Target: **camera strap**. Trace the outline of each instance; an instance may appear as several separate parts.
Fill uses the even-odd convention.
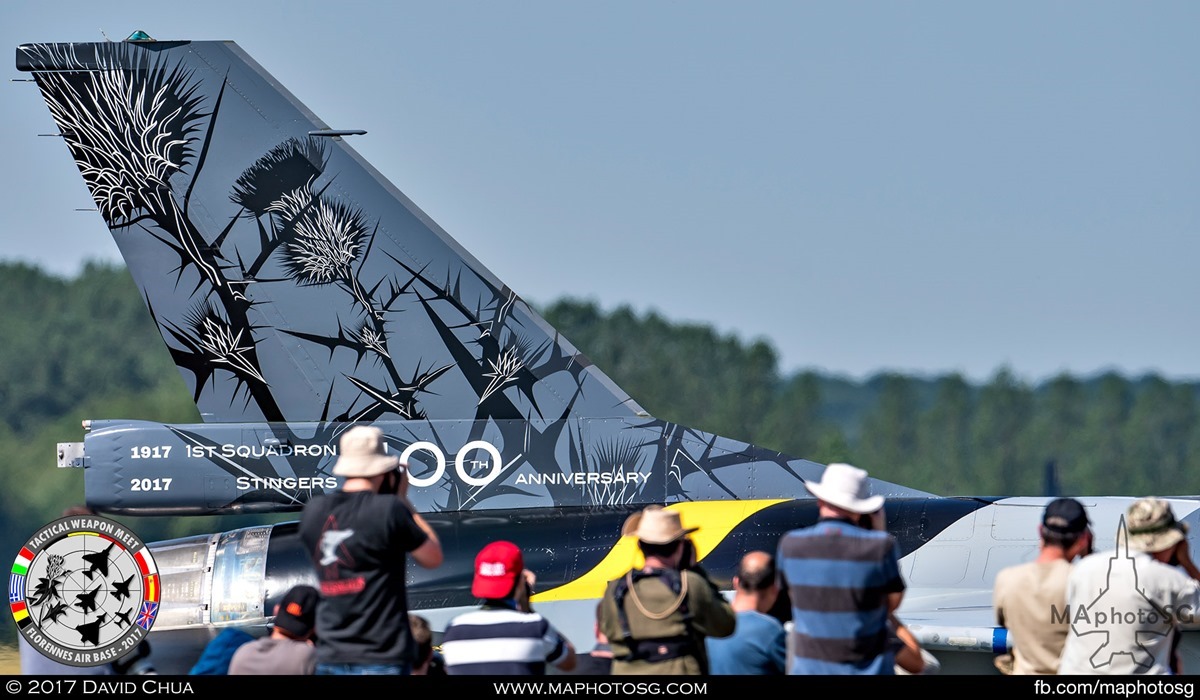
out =
[[[614,591],[617,612],[625,644],[630,651],[629,660],[659,661],[695,653],[695,644],[690,612],[687,605],[688,578],[676,569],[652,569],[648,571],[630,571],[617,584]],[[687,632],[682,636],[666,638],[634,639],[630,629],[628,613],[625,606],[625,600],[628,595],[638,613],[650,620],[661,621],[676,613],[680,613]],[[638,596],[635,587],[635,583],[648,578],[660,578],[677,597],[662,611],[649,611]]]

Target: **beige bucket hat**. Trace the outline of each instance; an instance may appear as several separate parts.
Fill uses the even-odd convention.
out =
[[[340,440],[339,455],[332,471],[334,475],[355,478],[367,478],[383,474],[402,466],[398,457],[387,453],[382,430],[373,426],[355,426],[344,433]]]
[[[683,528],[680,515],[676,510],[669,510],[659,505],[651,505],[627,518],[622,529],[622,534],[635,536],[638,540],[651,544],[669,544],[697,531],[699,527]]]

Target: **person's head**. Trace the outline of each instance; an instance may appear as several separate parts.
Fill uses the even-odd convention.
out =
[[[745,600],[747,604],[751,604],[758,612],[765,613],[774,607],[779,591],[777,572],[773,555],[764,551],[751,551],[744,555],[733,578],[735,597]]]
[[[338,458],[331,473],[346,479],[342,487],[352,490],[372,489],[381,493],[404,494],[407,488],[407,478],[405,466],[397,456],[388,453],[382,430],[373,426],[355,426],[344,433],[340,440]]]
[[[832,463],[827,466],[819,482],[803,482],[810,493],[818,499],[821,515],[845,518],[857,523],[859,516],[876,512],[882,508],[885,500],[882,495],[870,495],[870,484],[867,471],[848,464],[840,463]]]
[[[1130,550],[1145,552],[1163,561],[1169,561],[1180,543],[1187,541],[1188,525],[1176,519],[1169,502],[1155,497],[1138,498],[1127,510],[1124,524]],[[1118,540],[1122,537],[1119,531]]]
[[[649,567],[685,568],[695,563],[696,552],[689,537],[698,527],[684,528],[678,511],[665,508],[658,505],[651,505],[628,519],[625,524],[625,533],[634,535]]]
[[[307,640],[313,637],[315,629],[316,610],[320,598],[318,590],[311,586],[302,584],[291,587],[275,608],[274,632],[295,640]]]
[[[530,594],[533,580],[533,574],[524,568],[523,554],[520,548],[511,542],[502,540],[492,542],[484,546],[476,556],[472,592],[478,598],[489,600],[514,600],[520,602],[525,601]]]
[[[416,659],[410,672],[414,675],[426,675],[433,656],[432,630],[427,619],[419,615],[410,613],[408,617],[410,630],[416,649]]]
[[[1043,547],[1051,547],[1061,549],[1068,562],[1078,556],[1085,555],[1090,552],[1092,541],[1089,519],[1082,503],[1072,498],[1059,498],[1050,502],[1045,508],[1039,532]]]

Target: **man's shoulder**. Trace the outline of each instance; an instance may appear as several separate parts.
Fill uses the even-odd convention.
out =
[[[309,500],[303,510],[303,514],[318,514],[323,515],[333,510],[359,512],[368,511],[374,516],[381,512],[400,510],[406,513],[410,511],[403,500],[392,495],[379,493],[371,491],[344,491],[336,490],[316,496]]]
[[[756,610],[744,610],[736,613],[737,622],[739,631],[745,628],[751,628],[758,632],[764,631],[768,633],[783,632],[785,628],[782,622],[777,618],[772,615],[760,612]]]
[[[1010,582],[1027,577],[1035,572],[1037,567],[1036,562],[1030,561],[1007,566],[999,570],[996,575],[995,584],[997,587]]]
[[[332,491],[312,496],[305,504],[302,509],[300,520],[302,521],[323,515],[333,508],[335,504],[344,499],[345,494],[340,491]]]
[[[796,539],[826,537],[838,537],[851,536],[872,539],[884,540],[894,542],[898,540],[891,532],[870,529],[859,526],[846,520],[831,518],[820,520],[812,525],[793,529],[784,533],[780,539]]]
[[[1154,561],[1152,557],[1138,551],[1120,552],[1116,550],[1102,550],[1087,555],[1075,560],[1071,566],[1071,576],[1076,577],[1090,574],[1097,571],[1107,572],[1113,560],[1127,558],[1134,559],[1139,567],[1144,562]]]

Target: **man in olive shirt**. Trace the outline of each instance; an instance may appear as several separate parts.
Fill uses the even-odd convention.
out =
[[[1041,543],[1038,557],[1033,561],[1003,569],[997,575],[993,589],[994,607],[998,624],[1007,628],[1012,639],[1013,675],[1054,674],[1058,672],[1060,658],[1070,627],[1067,617],[1067,582],[1072,560],[1091,552],[1092,536],[1086,511],[1080,502],[1071,498],[1058,498],[1047,505],[1039,531]]]
[[[645,559],[645,565],[608,584],[600,612],[600,631],[608,638],[613,654],[611,674],[706,675],[709,671],[705,642],[706,637],[727,637],[735,631],[736,618],[731,606],[697,563],[694,547],[688,536],[698,528],[683,529],[678,511],[650,505],[626,523],[626,534],[634,533]]]

